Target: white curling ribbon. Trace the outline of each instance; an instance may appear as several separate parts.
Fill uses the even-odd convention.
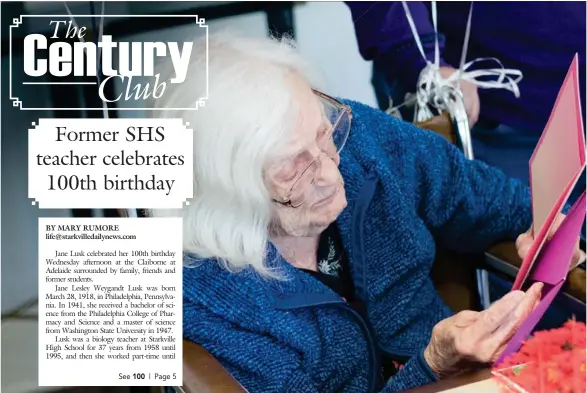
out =
[[[466,81],[484,89],[504,89],[512,92],[517,99],[521,96],[518,84],[523,78],[522,71],[515,69],[507,69],[497,58],[479,58],[465,63],[470,35],[473,5],[472,1],[468,17],[463,48],[461,56],[460,67],[449,77],[445,79],[440,73],[439,62],[440,58],[439,51],[436,1],[432,2],[431,10],[435,36],[435,43],[434,64],[427,59],[410,10],[406,1],[402,1],[403,8],[417,47],[422,57],[428,63],[419,76],[415,100],[408,100],[402,104],[388,110],[388,113],[395,113],[402,106],[416,102],[415,115],[415,121],[420,122],[428,120],[434,116],[430,108],[432,106],[440,112],[448,112],[454,117],[463,148],[468,157],[472,159],[472,153],[470,131],[464,104],[462,93],[460,89],[460,81]],[[469,70],[474,64],[489,61],[496,63],[499,67],[486,69]]]
[[[445,111],[450,113],[465,155],[468,159],[473,159],[472,143],[469,124],[463,98],[462,93],[454,84],[443,78],[438,78],[439,74],[437,69],[431,64],[424,69],[421,78],[421,82],[418,87],[416,95],[416,107],[415,120],[418,122],[426,121],[434,116],[430,108],[432,106],[436,108],[439,112]]]
[[[416,122],[423,122],[435,116],[429,107],[434,107],[440,112],[448,112],[453,118],[453,123],[455,127],[465,155],[469,160],[474,158],[472,146],[472,140],[470,131],[470,127],[462,93],[461,91],[450,78],[446,79],[442,78],[437,69],[433,64],[429,64],[422,72],[416,94],[416,107],[415,118]]]
[[[456,71],[449,78],[443,78],[438,67],[434,64],[429,62],[420,75],[416,93],[417,112],[416,121],[424,121],[434,116],[428,106],[436,108],[440,112],[450,110],[452,105],[450,98],[454,98],[453,88],[460,92],[460,89],[457,84],[458,81],[466,81],[475,85],[478,87],[488,89],[504,89],[512,92],[516,98],[520,98],[520,92],[518,84],[523,77],[521,71],[514,69],[507,69],[502,66],[498,59],[492,58],[480,58],[465,64],[462,69]],[[492,61],[497,63],[502,68],[483,69],[467,71],[473,64],[485,61]],[[481,79],[479,78],[495,77],[494,80]]]

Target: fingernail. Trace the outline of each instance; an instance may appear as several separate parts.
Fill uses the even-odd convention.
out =
[[[544,286],[544,284],[540,282],[536,284],[536,294],[539,302],[539,299],[540,301],[542,297],[542,293]]]
[[[544,286],[545,285],[541,282],[535,282],[530,289],[531,290],[538,293],[541,293]]]

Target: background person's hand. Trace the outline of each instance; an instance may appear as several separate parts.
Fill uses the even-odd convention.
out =
[[[449,377],[470,369],[475,365],[492,363],[498,358],[508,341],[515,333],[517,329],[539,302],[543,283],[536,283],[525,293],[521,291],[512,291],[496,302],[488,309],[481,312],[465,311],[459,313],[438,323],[433,330],[431,340],[424,352],[424,358],[432,370],[441,378]]]
[[[478,120],[480,111],[480,102],[476,85],[470,82],[466,81],[460,81],[460,88],[463,95],[465,108],[468,116],[469,123],[469,127],[472,128]],[[445,79],[449,78],[456,70],[451,67],[440,67],[439,71],[442,77]]]
[[[531,247],[534,240],[533,235],[533,230],[531,227],[528,231],[518,236],[516,242],[516,246],[518,254],[521,259],[524,259],[528,253]],[[586,257],[585,253],[580,248],[579,238],[578,236],[576,249],[570,266],[570,270],[572,270],[585,261]],[[548,239],[551,239],[554,234],[558,229],[564,220],[565,216],[564,214],[559,214],[548,236]]]

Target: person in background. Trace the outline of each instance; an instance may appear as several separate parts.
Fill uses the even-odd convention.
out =
[[[472,131],[475,158],[502,169],[507,175],[528,183],[530,158],[547,122],[560,88],[575,54],[579,55],[581,99],[585,117],[585,88],[586,2],[492,2],[474,2],[467,61],[479,58],[496,57],[507,68],[521,70],[524,79],[519,83],[521,97],[517,98],[509,91],[498,89],[479,89],[472,83],[462,82],[461,86]],[[363,58],[374,62],[373,81],[380,108],[387,109],[390,96],[395,106],[403,102],[406,93],[415,91],[420,73],[426,65],[417,47],[401,2],[382,2],[346,2],[351,10],[360,52]],[[471,2],[437,1],[441,75],[446,78],[459,66]],[[431,16],[431,2],[409,1],[408,5],[428,59],[434,61],[435,37]],[[585,174],[571,197],[571,202],[585,190]]]

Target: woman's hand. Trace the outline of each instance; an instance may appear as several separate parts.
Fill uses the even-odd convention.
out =
[[[492,363],[498,358],[508,341],[515,333],[517,329],[534,308],[538,305],[543,285],[542,283],[536,283],[525,293],[521,291],[512,291],[496,302],[488,309],[481,312],[464,311],[440,322],[433,328],[431,340],[424,352],[424,357],[431,368],[440,378],[452,376],[469,369],[476,365]]]
[[[534,240],[533,235],[533,231],[531,227],[527,232],[522,234],[517,238],[516,243],[516,247],[520,258],[524,259],[528,253],[531,247]],[[570,266],[570,270],[572,270],[585,261],[586,256],[584,252],[580,249],[579,243],[579,239],[578,237],[576,249]],[[558,229],[563,221],[564,221],[565,215],[559,214],[551,231],[548,236],[548,239],[551,239],[554,234]]]

